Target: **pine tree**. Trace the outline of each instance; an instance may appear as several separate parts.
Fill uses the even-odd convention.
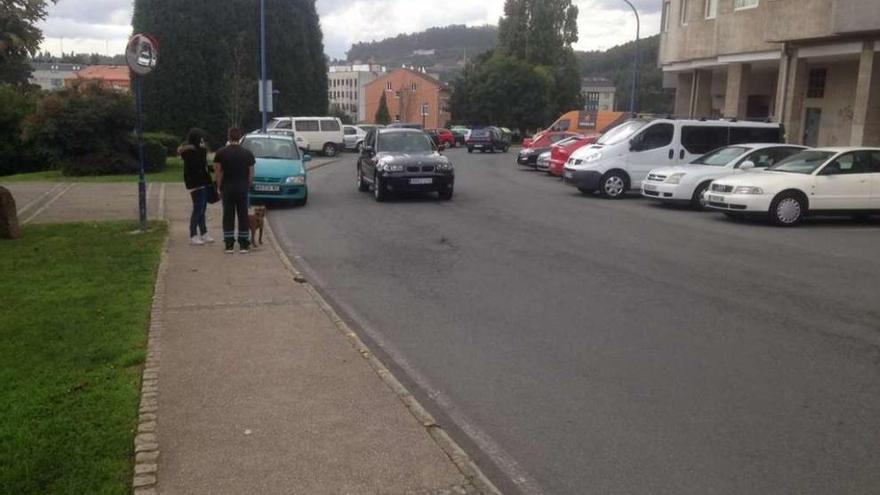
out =
[[[390,114],[387,103],[386,95],[384,91],[383,91],[375,117],[375,123],[382,125],[387,125],[391,123],[391,119]]]

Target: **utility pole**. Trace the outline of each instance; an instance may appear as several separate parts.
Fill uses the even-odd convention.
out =
[[[634,5],[628,0],[622,0],[630,6],[634,13],[636,18],[636,30],[635,49],[632,84],[630,99],[630,113],[634,115],[639,112],[638,103],[639,69],[639,52],[640,30],[640,21],[638,12]]]
[[[261,78],[260,82],[262,98],[261,99],[261,111],[262,123],[261,130],[264,134],[266,131],[268,118],[267,113],[268,100],[267,81],[266,54],[266,23],[265,0],[260,0],[260,34],[261,38],[260,43],[261,73]]]

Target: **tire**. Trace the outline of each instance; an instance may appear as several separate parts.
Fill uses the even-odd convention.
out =
[[[363,178],[360,167],[358,167],[357,170],[357,180],[356,184],[357,184],[358,191],[363,192],[365,192],[369,190],[369,186],[363,179]]]
[[[613,171],[605,174],[601,180],[599,190],[603,198],[610,199],[619,199],[624,196],[628,188],[628,182],[626,177],[622,172]]]
[[[450,188],[444,190],[438,191],[439,199],[444,201],[448,201],[452,199],[454,190]]]
[[[701,203],[701,199],[702,195],[708,188],[711,182],[706,182],[697,186],[691,199],[691,208],[698,210],[703,210],[705,209]]]
[[[363,141],[361,141],[357,143],[356,148],[357,153],[359,154],[363,153]]]
[[[509,149],[509,145],[505,145],[502,150],[503,153],[507,153]]]
[[[802,196],[796,193],[789,192],[785,192],[778,195],[772,202],[768,214],[772,223],[778,226],[785,227],[790,227],[795,226],[802,222],[807,210],[806,203]]]
[[[387,198],[387,192],[383,183],[378,175],[379,174],[374,174],[373,188],[374,198],[376,202],[384,202]]]
[[[326,143],[322,149],[322,154],[326,157],[331,157],[331,158],[336,156],[338,152],[337,146],[333,143]]]
[[[473,153],[474,150],[472,149],[474,148],[468,147],[468,153]]]

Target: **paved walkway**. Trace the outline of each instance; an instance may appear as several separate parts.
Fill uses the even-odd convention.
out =
[[[135,494],[457,494],[479,493],[467,457],[444,439],[429,416],[419,416],[419,406],[401,390],[365,348],[357,349],[343,325],[308,283],[298,283],[270,241],[246,255],[224,255],[220,243],[201,247],[188,245],[189,197],[179,184],[151,187],[152,218],[163,213],[171,222],[171,229],[154,322],[161,327],[159,342],[151,342],[151,349],[158,348],[155,378],[148,369],[150,385],[148,418],[158,420],[142,431],[150,444],[158,440],[158,459],[144,465],[145,483]],[[99,220],[136,217],[135,185],[97,184],[15,184],[10,187],[27,221]],[[219,206],[209,208],[209,231],[220,238]]]

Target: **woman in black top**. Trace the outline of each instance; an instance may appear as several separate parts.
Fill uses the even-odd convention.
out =
[[[186,143],[180,147],[178,151],[184,163],[184,180],[186,189],[191,195],[193,205],[190,223],[190,229],[191,245],[202,245],[215,241],[207,234],[206,213],[209,189],[212,184],[212,180],[208,170],[207,151],[203,134],[200,130],[194,129],[189,132]]]

